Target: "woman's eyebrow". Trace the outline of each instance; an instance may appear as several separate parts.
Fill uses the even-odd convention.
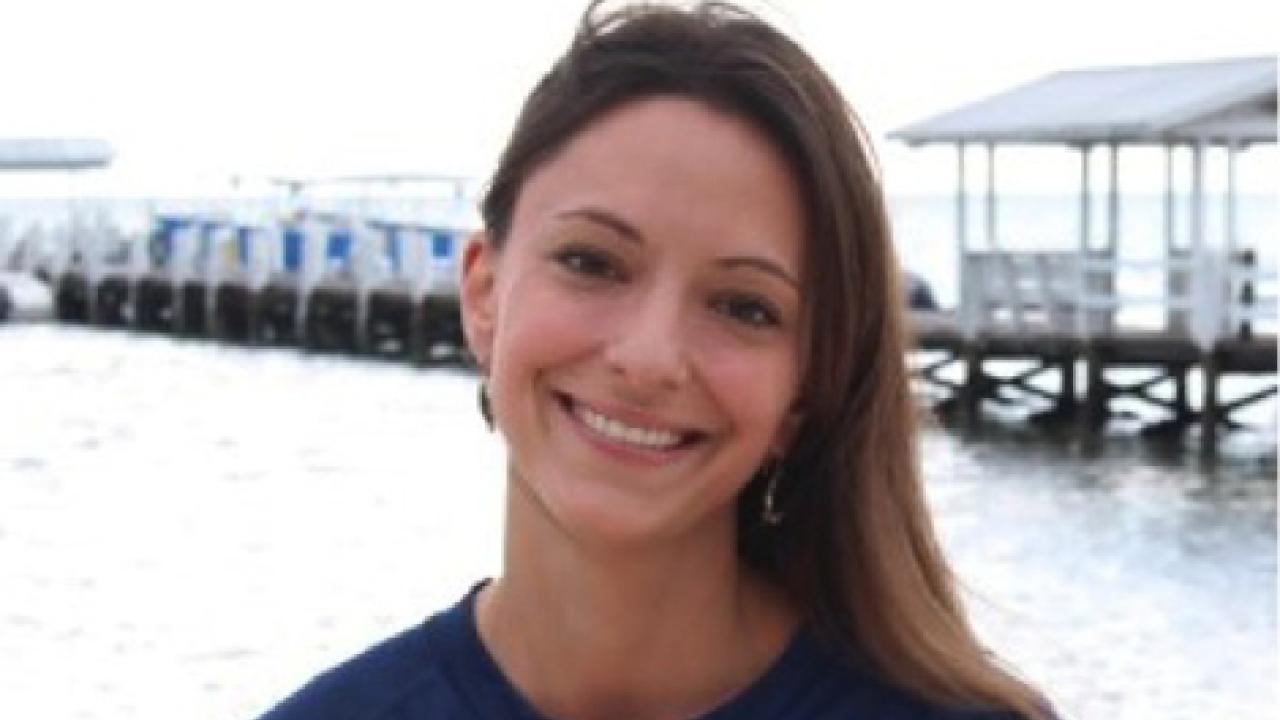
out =
[[[751,256],[735,256],[720,258],[716,261],[718,265],[727,268],[745,267],[755,269],[776,277],[789,285],[799,293],[800,287],[798,281],[780,265],[763,257]]]
[[[581,219],[607,227],[625,239],[639,243],[644,243],[644,236],[637,228],[621,217],[611,211],[593,206],[586,206],[560,212],[555,217],[562,220]],[[763,257],[751,256],[731,256],[717,259],[717,264],[728,269],[743,267],[755,269],[776,277],[789,285],[798,292],[800,283],[780,265]]]
[[[639,243],[644,242],[644,236],[638,229],[621,217],[605,209],[592,206],[587,206],[561,212],[555,216],[559,219],[583,219],[607,227],[626,239]]]

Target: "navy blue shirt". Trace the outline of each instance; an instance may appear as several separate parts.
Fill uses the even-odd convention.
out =
[[[473,616],[474,590],[455,606],[320,675],[266,714],[261,720],[425,720],[430,719],[545,720],[511,685],[480,641]],[[701,720],[777,719],[794,720],[1017,720],[1012,714],[966,713],[938,709],[848,667],[825,654],[809,633],[799,630],[778,659],[764,674],[726,703],[702,716]]]

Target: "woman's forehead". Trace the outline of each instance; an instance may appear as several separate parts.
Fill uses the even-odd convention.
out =
[[[769,240],[775,252],[798,270],[805,226],[798,188],[788,163],[763,132],[745,120],[697,100],[666,96],[628,102],[603,114],[568,141],[562,149],[527,178],[517,200],[513,228],[515,235],[581,212],[584,208],[601,209],[624,219],[643,235],[687,238],[709,236],[736,242]]]

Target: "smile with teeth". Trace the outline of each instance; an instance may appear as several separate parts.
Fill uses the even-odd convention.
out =
[[[666,450],[676,447],[688,439],[688,436],[667,430],[633,426],[595,411],[577,402],[571,404],[573,414],[585,425],[595,432],[611,440],[647,449]]]

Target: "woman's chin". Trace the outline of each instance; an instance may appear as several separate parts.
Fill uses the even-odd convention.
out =
[[[586,547],[604,550],[619,550],[638,549],[658,542],[665,536],[672,534],[671,521],[650,509],[642,509],[618,507],[616,503],[594,503],[582,498],[575,498],[574,502],[560,503],[549,510],[557,527],[576,542]]]
[[[609,497],[612,493],[573,492],[560,497],[547,498],[541,505],[554,530],[584,549],[610,553],[655,550],[697,533],[699,527],[726,523],[732,528],[732,513],[726,513],[724,518],[691,519],[679,510],[632,498]]]

